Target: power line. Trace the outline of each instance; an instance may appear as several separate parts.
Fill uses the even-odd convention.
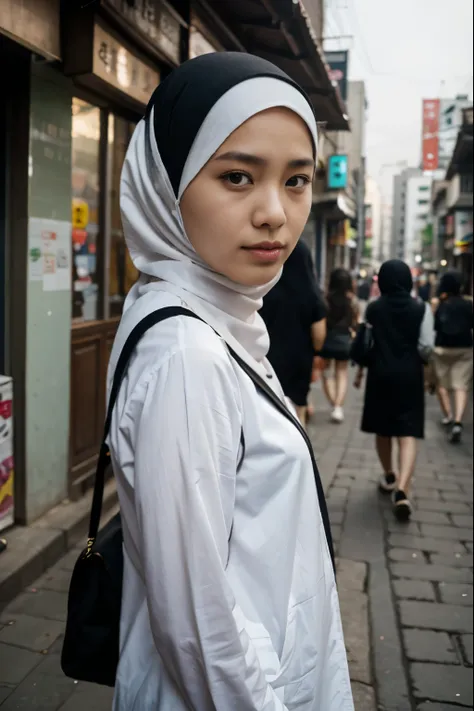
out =
[[[351,14],[357,32],[354,32],[359,39],[360,45],[362,47],[370,73],[374,75],[375,71],[371,59],[370,55],[368,51],[364,36],[352,1],[348,3],[348,8]],[[356,51],[358,46],[356,42]]]

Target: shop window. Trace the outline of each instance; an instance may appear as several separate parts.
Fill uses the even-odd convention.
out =
[[[121,315],[125,298],[128,292],[138,277],[138,273],[131,260],[124,238],[120,210],[120,177],[125,156],[135,125],[118,116],[109,115],[109,152],[111,163],[109,203],[110,201],[110,260],[109,283],[109,315],[113,317]]]
[[[93,321],[99,318],[100,279],[97,264],[97,247],[99,242],[100,206],[99,158],[100,154],[100,109],[74,97],[72,107],[72,237],[73,259],[73,292],[72,315],[73,321]]]

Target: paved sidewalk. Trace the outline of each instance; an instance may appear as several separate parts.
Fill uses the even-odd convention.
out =
[[[393,519],[388,501],[376,492],[380,470],[371,439],[359,432],[361,394],[350,393],[346,422],[340,426],[330,425],[321,393],[316,394],[317,413],[310,428],[325,485],[329,492],[328,501],[338,553],[338,583],[357,711],[461,711],[472,706],[472,437],[459,447],[448,446],[444,435],[435,423],[438,413],[435,401],[430,397],[427,439],[421,447],[415,491],[416,515],[409,525],[400,525]],[[66,679],[60,671],[59,660],[69,577],[79,550],[74,550],[31,586],[0,614],[0,710],[10,711],[110,711],[112,691]]]
[[[394,519],[388,499],[377,492],[380,470],[372,438],[359,431],[362,395],[351,393],[345,422],[332,437],[324,423],[326,416],[318,414],[312,426],[315,449],[322,452],[321,463],[337,455],[340,460],[328,494],[328,503],[339,556],[342,560],[364,562],[368,568],[367,592],[370,599],[371,655],[379,711],[460,711],[473,706],[472,542],[473,538],[472,419],[467,423],[465,442],[459,446],[450,445],[438,423],[439,411],[435,398],[428,398],[428,418],[425,441],[421,445],[413,496],[416,511],[410,524],[400,524]],[[358,647],[351,649],[352,640],[345,632],[350,657],[357,656],[352,666],[352,679],[367,683],[357,664]],[[344,616],[351,624],[355,614],[353,606]]]

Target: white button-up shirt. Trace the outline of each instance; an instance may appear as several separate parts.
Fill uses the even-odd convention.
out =
[[[155,325],[141,340],[121,387],[113,419],[109,442],[120,502],[124,532],[124,581],[121,626],[121,649],[113,711],[354,711],[335,580],[318,502],[311,459],[301,434],[258,390],[230,356],[222,340],[204,323],[183,316]],[[130,331],[144,316],[158,308],[183,304],[177,297],[157,291],[140,298],[127,313],[119,329],[111,360],[111,371]],[[244,433],[245,453],[240,443]]]

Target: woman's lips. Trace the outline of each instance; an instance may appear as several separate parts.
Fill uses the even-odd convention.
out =
[[[276,262],[280,259],[281,253],[283,249],[283,245],[276,243],[267,245],[261,244],[254,247],[245,247],[244,249],[250,253],[258,262],[272,263]]]

